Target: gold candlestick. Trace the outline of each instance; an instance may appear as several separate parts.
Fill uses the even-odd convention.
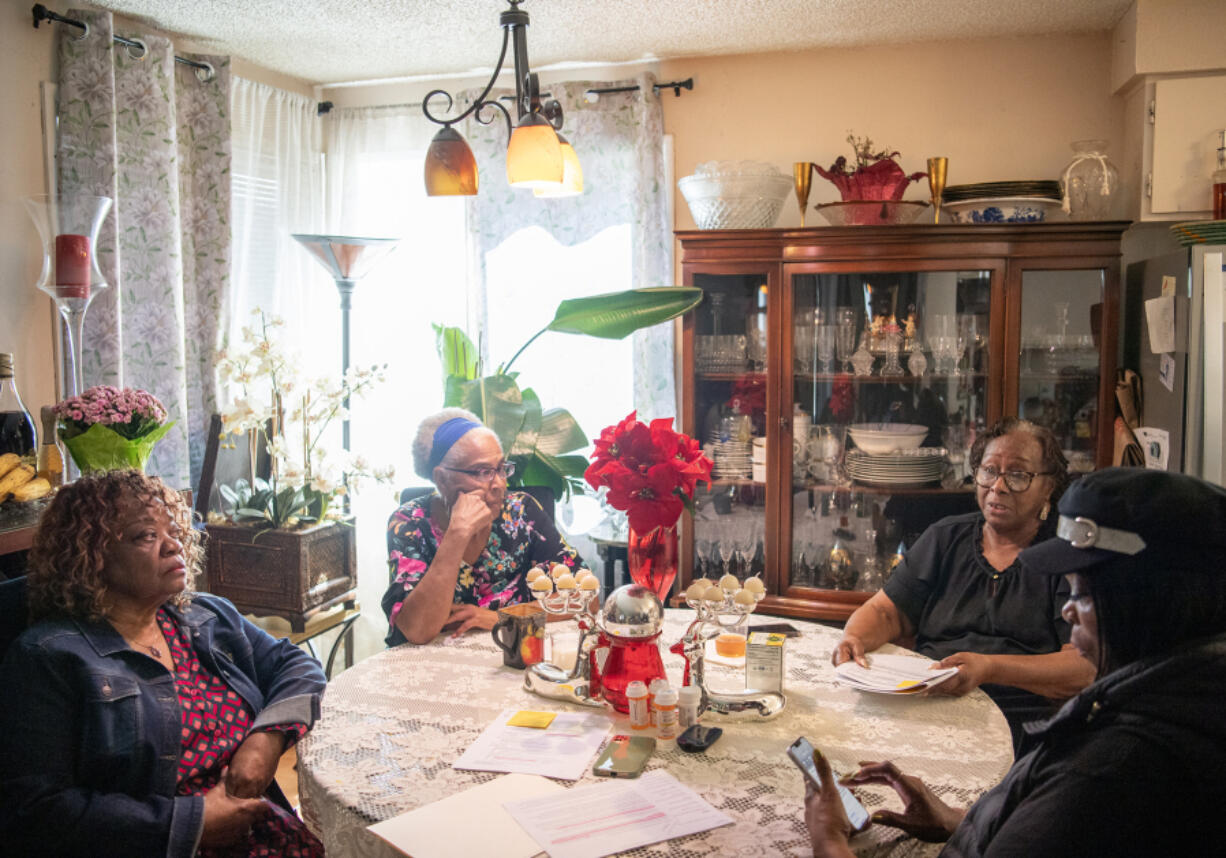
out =
[[[948,158],[944,157],[934,157],[927,160],[928,170],[928,179],[932,196],[932,203],[934,207],[934,224],[939,222],[940,210],[942,202],[942,196],[946,183]]]
[[[801,227],[805,227],[805,216],[811,185],[812,173],[814,165],[810,162],[794,162],[793,170],[794,180],[794,188],[800,211]]]

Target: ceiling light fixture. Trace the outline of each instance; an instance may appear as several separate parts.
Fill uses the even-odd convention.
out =
[[[502,49],[491,79],[472,105],[460,115],[447,119],[436,117],[429,109],[430,99],[442,95],[446,100],[446,110],[450,111],[455,103],[450,93],[440,89],[431,91],[423,100],[423,112],[427,119],[444,127],[434,136],[426,156],[424,174],[427,196],[476,195],[478,188],[478,172],[474,156],[466,141],[452,126],[470,116],[483,125],[492,124],[499,110],[507,123],[508,137],[506,168],[509,185],[515,187],[532,188],[538,196],[549,197],[582,193],[582,171],[573,148],[558,132],[563,124],[562,106],[553,98],[542,103],[537,75],[529,70],[526,39],[529,15],[518,7],[523,0],[508,0],[511,8],[501,13],[500,24],[503,29]],[[516,90],[515,99],[516,117],[514,123],[508,110],[496,99],[486,99],[502,69],[509,43],[512,49]]]

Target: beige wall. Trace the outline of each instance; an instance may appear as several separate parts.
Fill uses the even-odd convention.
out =
[[[1106,34],[983,40],[678,60],[661,63],[661,79],[693,75],[696,87],[677,99],[664,94],[665,130],[674,136],[676,176],[689,175],[702,160],[761,159],[790,174],[792,161],[809,160],[828,166],[840,155],[852,156],[846,140],[849,130],[901,151],[900,165],[909,173],[924,170],[928,156],[949,157],[949,184],[994,180],[1057,178],[1071,156],[1070,141],[1103,137],[1117,144],[1122,134],[1122,108],[1110,91],[1111,41]],[[816,176],[811,203],[838,201],[834,186]],[[675,222],[678,229],[694,228],[688,208],[678,193]],[[799,212],[790,199],[777,226],[799,226]],[[909,199],[928,198],[927,184],[921,180],[906,194]],[[820,217],[810,214],[808,224],[820,222]]]
[[[45,24],[36,31],[32,26],[31,3],[24,0],[0,0],[0,118],[0,246],[0,351],[13,351],[16,360],[17,382],[27,407],[36,415],[40,406],[53,403],[55,396],[52,341],[53,321],[51,300],[33,288],[41,266],[41,248],[35,228],[20,200],[25,196],[45,193],[44,180],[39,82],[52,79],[54,35]]]

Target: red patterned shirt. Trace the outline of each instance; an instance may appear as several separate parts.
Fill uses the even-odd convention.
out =
[[[237,693],[203,666],[185,634],[164,610],[159,610],[158,617],[162,632],[169,645],[175,668],[175,679],[182,716],[181,743],[177,791],[179,795],[203,795],[219,783],[222,771],[250,730],[252,719],[249,707]],[[269,802],[273,813],[255,824],[245,846],[220,849],[201,848],[196,854],[202,858],[224,855],[281,856],[289,858],[323,858],[323,846],[305,827],[299,818],[273,802]],[[288,747],[307,731],[302,724],[292,724],[275,728],[286,734]]]

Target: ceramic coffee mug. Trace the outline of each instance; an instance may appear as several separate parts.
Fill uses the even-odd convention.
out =
[[[498,610],[498,620],[491,630],[493,640],[503,651],[503,660],[505,665],[520,669],[543,661],[546,618],[544,610],[536,603],[507,606]]]

